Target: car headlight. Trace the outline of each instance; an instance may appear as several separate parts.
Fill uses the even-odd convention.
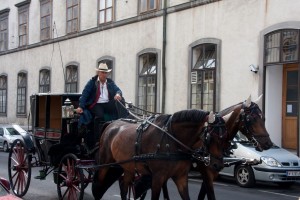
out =
[[[263,156],[262,158],[261,156],[261,159],[266,165],[274,167],[282,167],[282,165],[275,159],[271,157],[267,157]]]

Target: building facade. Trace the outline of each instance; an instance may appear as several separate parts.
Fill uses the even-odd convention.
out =
[[[244,100],[250,95],[254,99],[263,93],[263,101],[260,106],[265,113],[267,128],[273,141],[278,145],[286,148],[299,150],[299,52],[299,43],[300,17],[297,12],[300,8],[300,1],[296,0],[122,0],[4,0],[0,0],[0,123],[18,123],[25,126],[28,122],[30,111],[30,95],[41,92],[48,93],[81,92],[85,84],[95,73],[95,69],[100,62],[106,62],[112,70],[111,76],[123,91],[126,100],[140,107],[154,112],[171,113],[180,110],[193,108],[218,111]]]

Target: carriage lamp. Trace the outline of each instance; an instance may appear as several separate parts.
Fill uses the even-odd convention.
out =
[[[62,107],[62,118],[73,118],[74,116],[74,107],[71,102],[69,98],[68,97],[65,101],[63,106]]]

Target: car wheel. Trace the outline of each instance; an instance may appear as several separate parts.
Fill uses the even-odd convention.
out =
[[[9,147],[7,142],[4,142],[3,146],[3,150],[4,152],[8,152],[9,151]]]
[[[239,186],[244,187],[253,187],[255,183],[255,179],[253,171],[251,167],[252,166],[239,165],[238,167],[237,165],[235,172],[235,176],[234,176],[236,181]]]

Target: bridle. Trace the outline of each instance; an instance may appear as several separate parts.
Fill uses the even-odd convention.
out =
[[[211,165],[216,171],[220,171],[223,167],[223,152],[220,156],[218,155],[213,155],[210,151],[210,146],[212,142],[212,137],[216,138],[219,143],[221,140],[222,153],[223,151],[225,147],[224,141],[226,141],[226,139],[224,136],[228,135],[226,127],[223,118],[218,115],[216,115],[217,122],[211,123],[208,126],[204,127],[204,129],[201,136],[201,140],[203,141],[204,145],[201,147],[195,150],[195,154],[193,156],[197,161],[198,159],[197,155],[202,155],[202,157],[206,157],[210,159],[204,160],[204,162],[205,166],[207,166]],[[211,164],[211,163],[216,163],[212,165]],[[220,143],[216,144],[219,145]]]
[[[261,112],[257,104],[256,104],[252,102],[250,106],[251,107],[246,107],[243,102],[242,107],[243,111],[241,114],[239,119],[241,123],[242,123],[241,128],[245,130],[246,132],[245,134],[250,142],[252,143],[254,147],[259,147],[260,145],[257,139],[256,138],[270,137],[269,136],[269,134],[263,135],[255,135],[255,134],[252,128],[251,128],[254,123],[253,120],[255,117],[261,115],[260,118],[262,118],[262,114],[260,114]],[[252,136],[249,136],[250,135]]]

